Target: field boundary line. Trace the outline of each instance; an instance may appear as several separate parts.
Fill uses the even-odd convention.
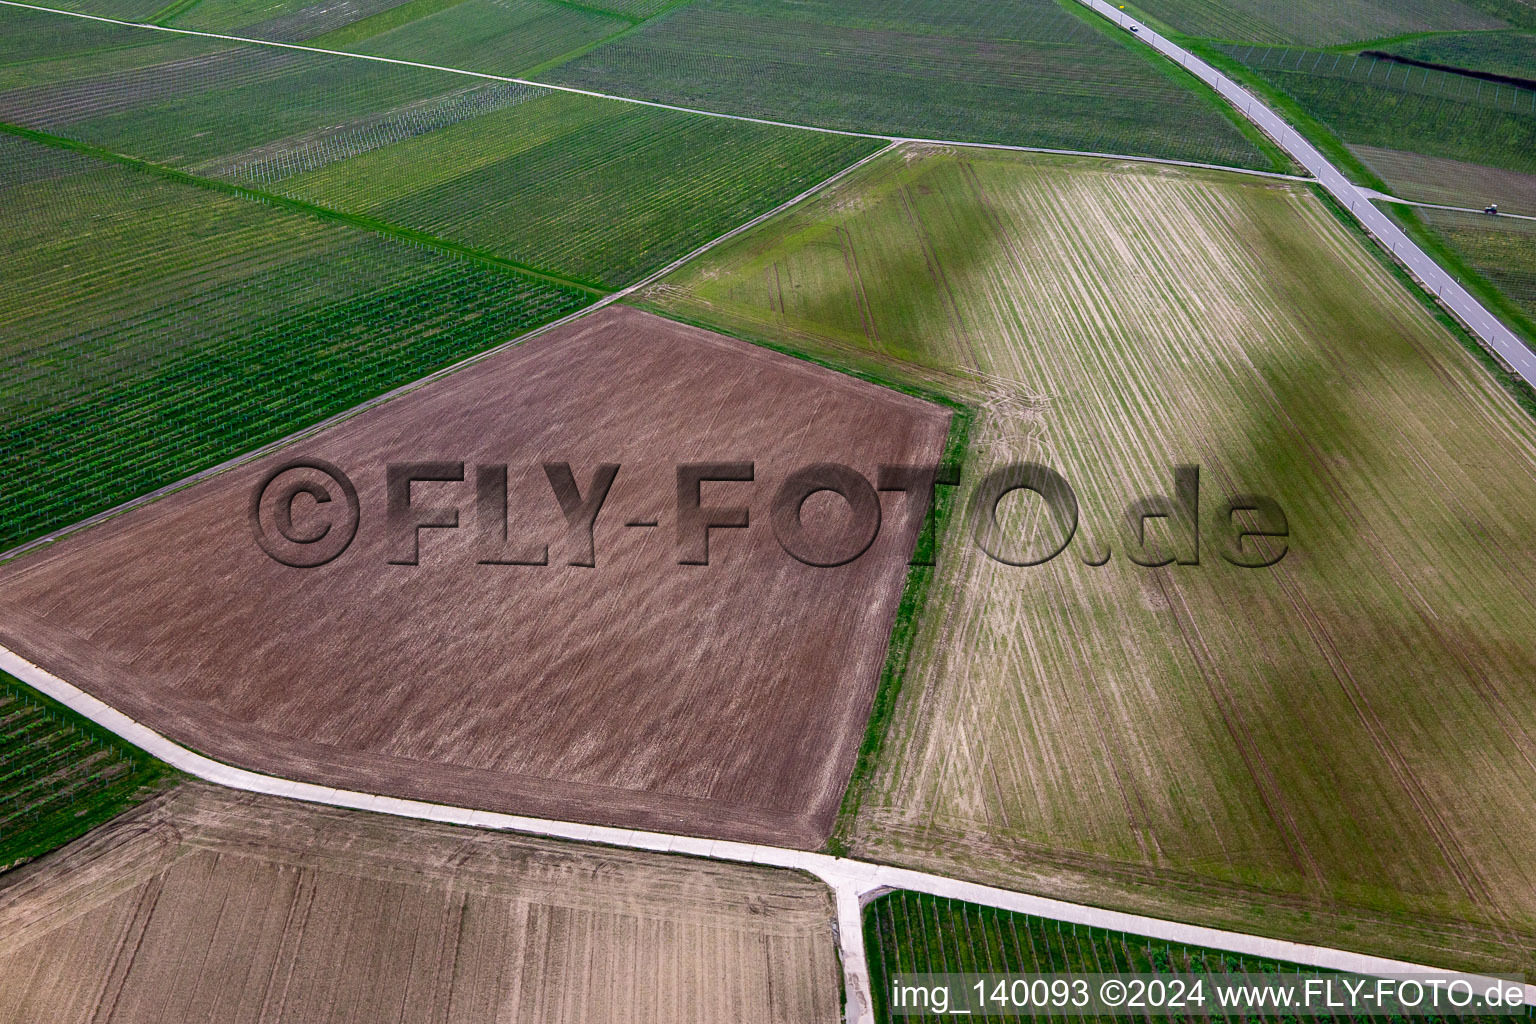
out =
[[[901,144],[893,141],[747,222],[729,230],[625,288],[598,297],[596,301],[545,324],[533,327],[500,343],[388,391],[250,451],[231,458],[84,519],[52,531],[0,553],[1,565],[80,531],[85,530],[296,443],[398,397],[457,372],[614,303],[647,286],[704,253],[801,202]],[[0,122],[0,132],[10,127]]]
[[[695,115],[789,129],[896,143],[962,147],[1128,161],[1206,169],[1275,179],[1312,182],[1310,177],[1234,166],[1147,156],[905,136],[848,130],[689,107],[513,76],[506,76],[408,60],[286,42],[225,34],[143,22],[135,22],[64,10],[13,0],[0,0],[0,5],[100,22],[125,27],[344,57],[442,72],[486,80],[503,82]]]
[[[1497,318],[1450,273],[1421,249],[1396,223],[1372,204],[1373,190],[1357,186],[1299,131],[1253,93],[1198,56],[1104,0],[1076,0],[1196,76],[1264,132],[1304,168],[1402,265],[1512,373],[1529,384],[1536,384],[1536,353],[1507,325]]]
[[[0,669],[175,768],[202,780],[229,788],[329,806],[542,837],[810,872],[833,889],[837,907],[836,930],[845,973],[849,1024],[874,1024],[861,919],[862,903],[888,890],[909,890],[1064,922],[1297,964],[1366,975],[1442,973],[1428,966],[1343,950],[1194,925],[1042,897],[925,872],[818,853],[764,845],[532,817],[354,791],[271,776],[228,765],[183,746],[1,645]],[[1526,1006],[1536,1005],[1536,985],[1524,985]]]

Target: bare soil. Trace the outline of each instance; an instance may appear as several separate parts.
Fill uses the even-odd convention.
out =
[[[806,567],[781,550],[769,521],[769,501],[783,478],[811,462],[841,461],[874,480],[878,464],[936,462],[948,429],[946,410],[779,354],[633,310],[613,307],[362,414],[297,445],[118,518],[0,570],[0,642],[187,746],[241,767],[345,788],[534,815],[812,847],[828,836],[872,699],[912,546],[901,493],[882,494],[883,528],[865,555],[840,568]],[[320,568],[288,568],[255,544],[247,507],[267,471],[298,458],[322,458],[356,483],[362,524],[347,551]],[[703,483],[704,506],[749,505],[749,528],[711,531],[709,566],[678,564],[676,463],[754,460],[753,483]],[[460,528],[421,530],[419,565],[397,565],[386,525],[386,463],[463,460],[464,482],[414,484],[414,506],[458,506]],[[507,462],[510,544],[549,544],[548,566],[483,565],[477,529],[475,466]],[[568,461],[584,496],[599,463],[622,465],[595,527],[595,568],[567,564],[579,555],[540,463]],[[808,525],[829,532],[846,507],[835,499],[806,503]],[[295,530],[317,530],[324,509],[302,495],[294,504]]]

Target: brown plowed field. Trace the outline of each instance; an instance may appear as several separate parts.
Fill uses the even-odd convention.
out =
[[[607,1022],[835,1022],[841,1016],[830,891],[796,873],[549,842],[298,804],[193,784],[122,817],[60,853],[5,876],[0,892],[0,1023],[135,1024],[191,1021],[351,1024],[524,1022],[588,1024]]]
[[[828,834],[868,713],[911,550],[900,493],[885,494],[881,532],[866,555],[841,568],[807,568],[781,551],[768,519],[769,499],[787,474],[815,461],[843,461],[873,480],[881,462],[936,462],[948,430],[944,409],[746,344],[629,309],[610,308],[342,423],[314,438],[95,528],[0,570],[0,642],[184,744],[242,767],[331,785],[495,810],[814,847]],[[293,569],[273,561],[254,543],[247,505],[265,472],[301,456],[327,460],[357,485],[362,523],[349,550],[321,568]],[[675,515],[677,462],[755,460],[754,482],[703,484],[704,506],[749,505],[749,529],[711,531],[709,566],[680,565]],[[420,565],[392,565],[385,513],[385,464],[429,460],[464,461],[464,483],[416,483],[415,506],[458,505],[460,529],[420,531]],[[596,524],[596,568],[573,567],[562,514],[539,463],[568,461],[584,496],[599,463],[622,464]],[[549,566],[482,565],[476,522],[476,465],[508,463],[510,541],[549,543]],[[805,504],[806,523],[825,527],[842,516],[841,501],[824,495]],[[295,530],[314,529],[318,506],[306,497],[295,502]]]

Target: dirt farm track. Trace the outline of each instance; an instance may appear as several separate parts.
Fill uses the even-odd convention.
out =
[[[936,462],[947,431],[947,411],[781,355],[616,306],[353,418],[312,439],[118,518],[0,570],[0,642],[177,741],[238,766],[306,781],[493,810],[794,846],[815,847],[827,836],[868,715],[911,549],[900,493],[883,494],[884,526],[866,555],[841,568],[808,568],[783,553],[769,524],[768,501],[785,475],[812,462],[841,461],[874,480],[878,464]],[[248,504],[263,475],[298,457],[330,462],[356,482],[360,511],[357,537],[343,554],[319,568],[291,568],[268,558],[253,540]],[[710,566],[678,564],[676,463],[755,461],[755,481],[702,484],[703,506],[748,505],[750,527],[710,531]],[[459,529],[422,529],[419,565],[389,564],[400,546],[386,528],[385,464],[439,460],[465,463],[464,482],[415,483],[411,507],[458,506]],[[621,464],[594,531],[595,568],[584,567],[540,463],[567,462],[584,497],[599,463]],[[507,463],[507,550],[548,543],[548,565],[486,565],[477,523],[477,465]],[[831,498],[804,508],[811,528],[841,514]],[[294,533],[314,530],[315,502],[294,501]]]

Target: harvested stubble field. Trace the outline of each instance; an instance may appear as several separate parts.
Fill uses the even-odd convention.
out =
[[[880,463],[936,463],[947,435],[947,410],[778,354],[631,310],[611,307],[376,408],[291,448],[113,520],[0,570],[0,642],[181,742],[242,767],[349,788],[552,817],[813,847],[827,839],[863,733],[913,547],[899,494],[889,494],[881,533],[865,555],[840,568],[812,569],[783,553],[768,522],[768,501],[788,473],[819,461],[845,462],[872,480]],[[347,554],[316,570],[279,566],[254,543],[247,511],[253,490],[268,468],[300,456],[325,458],[356,480],[362,524]],[[458,503],[462,530],[422,530],[420,566],[387,564],[400,550],[385,528],[385,463],[464,459],[465,483],[417,484],[415,501]],[[703,484],[705,506],[747,504],[754,526],[712,533],[707,566],[678,564],[676,463],[755,460],[755,483]],[[582,568],[540,462],[568,460],[584,495],[599,463],[622,465],[595,530],[595,568]],[[508,462],[510,541],[491,556],[476,531],[476,465]],[[548,544],[548,566],[476,564],[531,544]],[[836,529],[838,503],[805,508],[813,530]],[[634,520],[660,522],[655,531],[625,526]],[[113,588],[100,587],[102,567],[111,566]]]
[[[591,298],[578,291],[298,212],[288,211],[15,137],[0,134],[0,233],[6,240],[5,287],[0,300],[0,551],[85,518],[299,429],[580,307]]]
[[[49,858],[0,878],[0,1020],[10,1024],[140,1024],[199,1020],[333,1024],[536,1022],[540,1024],[602,1024],[606,1022],[832,1024],[840,1019],[840,975],[833,943],[831,894],[815,880],[794,873],[550,842],[245,796],[194,783],[152,802]]]
[[[1271,150],[1262,147],[1197,82],[1105,28],[1100,20],[1058,0],[1001,0],[985,4],[956,4],[945,0],[698,0],[544,74],[549,81],[689,106],[836,128],[920,137],[1150,155],[1263,168],[1272,166]]]
[[[948,385],[980,406],[967,473],[1026,458],[1056,467],[1074,486],[1083,510],[1079,538],[1050,565],[1016,569],[993,561],[953,527],[877,768],[850,803],[859,815],[843,827],[855,853],[1096,902],[1443,963],[1530,968],[1536,960],[1536,833],[1517,824],[1536,814],[1536,652],[1529,629],[1536,601],[1536,425],[1304,187],[1220,174],[971,151],[910,149],[875,162],[814,200],[726,244],[650,289],[643,300],[690,317],[805,348],[850,353]],[[1206,517],[1234,492],[1271,495],[1289,517],[1290,553],[1273,569],[1239,569],[1221,560],[1219,524],[1208,518],[1202,564],[1148,569],[1131,564],[1117,523],[1133,498],[1171,493],[1177,464],[1198,464]]]

